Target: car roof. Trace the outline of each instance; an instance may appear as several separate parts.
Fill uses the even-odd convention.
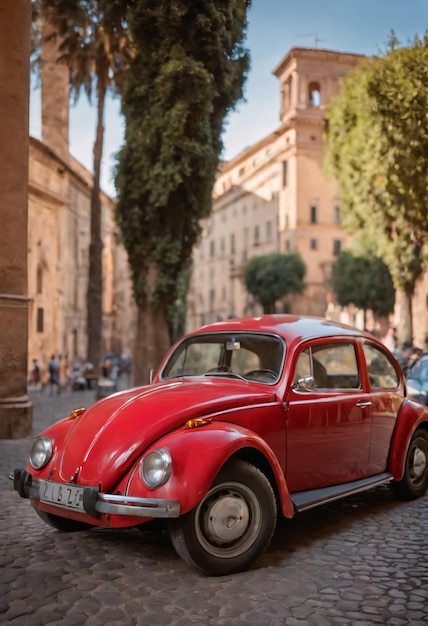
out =
[[[272,314],[255,317],[235,318],[206,325],[189,334],[199,333],[216,332],[247,332],[249,331],[270,333],[280,335],[290,342],[296,340],[301,340],[319,337],[335,337],[339,336],[356,337],[364,337],[374,339],[374,337],[368,333],[347,325],[317,317],[299,316],[283,314]]]

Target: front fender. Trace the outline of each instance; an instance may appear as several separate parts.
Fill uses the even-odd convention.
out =
[[[230,457],[240,450],[250,448],[257,450],[266,458],[272,470],[279,495],[281,509],[285,517],[291,518],[294,514],[294,508],[282,470],[276,456],[263,439],[253,432],[243,427],[223,422],[218,422],[192,429],[182,428],[172,432],[159,440],[144,453],[146,454],[155,449],[164,448],[171,453],[173,467],[171,476],[166,484],[156,490],[149,490],[144,484],[140,476],[138,462],[131,475],[127,484],[118,485],[118,490],[126,489],[126,495],[177,500],[181,503],[181,515],[196,507],[210,487],[216,475]]]
[[[405,460],[410,441],[415,431],[421,424],[425,424],[428,430],[428,411],[427,407],[409,399],[404,399],[399,412],[391,442],[389,458],[389,470],[397,481],[401,480],[404,474],[404,470]]]

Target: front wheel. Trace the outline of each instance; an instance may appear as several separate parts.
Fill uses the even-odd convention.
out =
[[[414,499],[424,495],[428,487],[428,433],[422,429],[417,429],[410,442],[406,456],[404,472],[403,478],[399,481],[391,483],[391,487],[396,496],[402,499]]]
[[[178,554],[185,562],[206,574],[215,576],[232,574],[244,570],[265,551],[269,544],[276,526],[277,512],[276,500],[271,484],[265,475],[254,466],[246,462],[236,460],[226,465],[218,474],[211,487],[198,506],[186,514],[169,522],[170,536],[174,547]]]

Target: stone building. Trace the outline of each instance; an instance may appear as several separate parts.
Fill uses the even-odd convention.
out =
[[[55,62],[57,55],[54,42],[44,43],[41,68],[42,88],[42,141],[30,137],[28,223],[28,279],[29,313],[28,361],[30,369],[34,358],[38,358],[44,375],[51,355],[67,357],[70,362],[86,360],[87,332],[86,326],[90,231],[90,211],[92,176],[69,152],[68,136],[69,114],[68,68]],[[101,224],[103,247],[103,347],[103,353],[131,351],[133,335],[133,308],[126,253],[117,242],[113,200],[102,192],[101,196],[102,214]]]
[[[258,314],[261,308],[246,291],[242,279],[246,264],[251,257],[275,252],[300,254],[307,267],[305,278],[306,289],[302,295],[289,297],[278,309],[313,315],[324,315],[331,297],[330,288],[331,266],[340,251],[348,242],[339,224],[340,209],[335,181],[327,179],[323,172],[323,136],[326,107],[339,90],[340,78],[356,66],[361,58],[357,55],[314,49],[292,48],[273,71],[280,84],[280,126],[271,134],[242,152],[233,160],[222,165],[215,183],[213,213],[205,222],[203,237],[195,253],[189,313],[189,326],[193,326],[233,315]]]
[[[349,239],[340,226],[340,210],[336,181],[327,177],[323,170],[324,148],[323,138],[326,108],[340,90],[340,79],[355,67],[362,58],[358,55],[318,49],[292,48],[273,71],[279,82],[279,111],[280,125],[271,134],[242,152],[234,159],[221,165],[214,188],[213,213],[203,223],[203,235],[193,257],[193,268],[188,305],[188,329],[231,316],[258,314],[263,310],[246,291],[243,282],[245,266],[251,257],[275,252],[300,254],[306,265],[304,294],[288,296],[283,302],[277,303],[277,310],[301,314],[332,317],[351,323],[358,323],[358,319],[336,306],[331,288],[332,265],[340,252],[350,244]],[[428,333],[427,306],[427,276],[419,284],[414,302],[414,311],[417,315],[414,342],[422,346]],[[394,323],[398,325],[400,312],[397,307]]]

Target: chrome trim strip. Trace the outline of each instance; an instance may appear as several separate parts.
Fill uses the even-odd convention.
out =
[[[154,518],[175,518],[180,516],[180,502],[173,500],[166,500],[160,499],[132,497],[119,495],[99,494],[97,500],[95,507],[98,512],[103,513],[109,513],[121,515],[130,515]]]

